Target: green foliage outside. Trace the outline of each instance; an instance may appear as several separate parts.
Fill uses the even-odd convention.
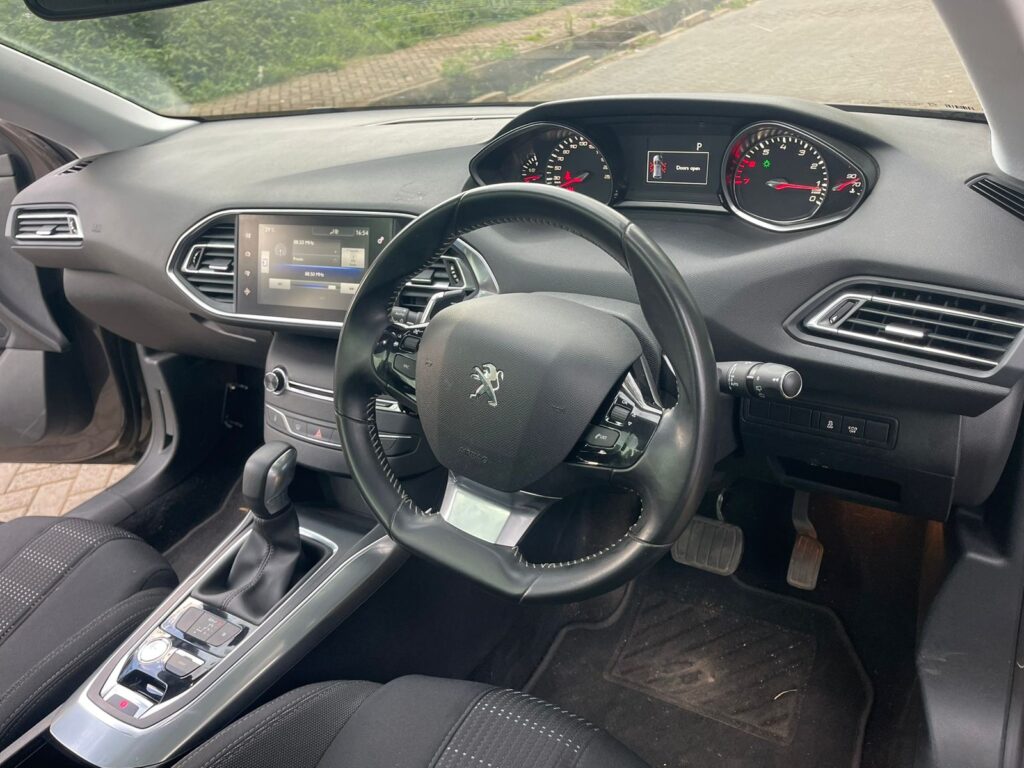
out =
[[[185,113],[188,105],[282,81],[307,73],[337,70],[352,58],[400,49],[430,38],[458,33],[474,27],[517,19],[569,4],[574,0],[293,0],[219,0],[121,17],[49,24],[31,15],[20,0],[0,0],[0,42],[55,64],[159,112]],[[455,70],[466,63],[454,62]]]

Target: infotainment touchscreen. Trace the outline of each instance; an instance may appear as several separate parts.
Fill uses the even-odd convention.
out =
[[[395,222],[391,217],[326,215],[278,215],[244,214],[239,216],[238,237],[239,262],[236,301],[238,311],[247,314],[317,320],[342,320],[366,270],[394,234]]]

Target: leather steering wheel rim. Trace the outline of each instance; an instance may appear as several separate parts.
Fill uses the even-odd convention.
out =
[[[352,476],[375,517],[395,540],[416,554],[461,573],[496,592],[523,602],[580,600],[610,590],[626,582],[661,558],[689,523],[703,495],[714,460],[714,409],[717,387],[714,357],[703,317],[678,270],[655,242],[620,213],[583,195],[549,187],[514,183],[482,187],[461,193],[420,215],[396,236],[368,270],[352,303],[339,339],[335,368],[335,402],[340,438]],[[633,489],[640,497],[641,515],[619,540],[598,552],[570,562],[536,564],[527,562],[518,549],[485,542],[453,526],[431,510],[421,510],[406,493],[388,465],[375,425],[375,398],[387,389],[372,367],[370,353],[389,324],[389,312],[400,285],[464,234],[495,224],[516,222],[560,227],[593,243],[615,259],[633,279],[644,316],[678,381],[679,400],[667,410],[640,461],[627,471],[611,471],[613,483]]]

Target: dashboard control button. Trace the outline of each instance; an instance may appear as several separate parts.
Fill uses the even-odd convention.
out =
[[[327,442],[330,431],[330,428],[318,424],[310,423],[308,426],[307,435],[310,439],[320,441]]]
[[[231,642],[242,630],[241,627],[230,622],[226,622],[222,628],[212,635],[208,643],[211,647],[219,647]]]
[[[202,616],[203,610],[197,607],[190,607],[181,614],[174,626],[181,632],[187,633],[193,624]]]
[[[291,432],[299,436],[306,436],[308,433],[309,424],[302,420],[294,418],[289,418],[289,427]]]
[[[834,413],[822,411],[819,417],[819,430],[829,433],[840,435],[842,428],[842,417]]]
[[[286,382],[285,375],[281,369],[277,368],[266,373],[263,380],[264,387],[266,391],[272,394],[279,394],[284,390]]]
[[[106,701],[120,712],[132,718],[138,711],[138,705],[115,693],[107,697]]]
[[[866,422],[864,437],[870,441],[882,443],[888,443],[890,427],[888,423],[870,420]]]
[[[609,448],[615,445],[619,438],[619,433],[617,430],[601,426],[595,426],[590,429],[585,440],[586,444],[591,447],[600,448]]]
[[[216,633],[220,631],[227,622],[223,619],[205,610],[200,617],[195,622],[185,633],[189,638],[201,641],[207,643]]]
[[[790,417],[790,406],[779,403],[772,403],[770,407],[769,417],[771,421],[784,424],[789,423]]]
[[[179,651],[175,651],[168,659],[163,667],[170,673],[179,677],[185,677],[189,675],[203,664],[203,660],[189,654]]]
[[[794,406],[790,406],[790,412],[789,423],[794,426],[803,427],[809,427],[811,424],[812,411],[810,409]]]
[[[863,418],[849,417],[844,417],[842,430],[843,434],[846,438],[855,438],[864,439],[865,421]]]
[[[415,380],[416,372],[416,362],[415,358],[405,355],[399,354],[394,357],[392,361],[392,366],[395,371],[409,379]]]
[[[266,424],[279,431],[287,431],[287,427],[284,418],[281,413],[274,409],[269,407],[265,409]]]
[[[165,655],[171,648],[170,642],[165,638],[161,637],[149,641],[140,646],[136,654],[139,662],[148,663],[155,661]]]
[[[758,398],[749,399],[749,413],[750,417],[758,419],[768,419],[770,411],[771,405],[770,401]]]

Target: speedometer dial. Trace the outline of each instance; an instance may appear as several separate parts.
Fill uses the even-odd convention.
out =
[[[785,225],[807,220],[816,215],[825,201],[830,189],[829,169],[820,149],[809,139],[790,129],[780,127],[772,130],[749,133],[738,138],[731,146],[725,180],[726,191],[734,208],[739,212],[763,221]]]
[[[571,133],[560,140],[553,148],[547,160],[544,170],[544,179],[545,183],[572,191],[578,191],[606,204],[612,201],[614,190],[614,180],[608,164],[602,152],[592,141],[578,133]]]

